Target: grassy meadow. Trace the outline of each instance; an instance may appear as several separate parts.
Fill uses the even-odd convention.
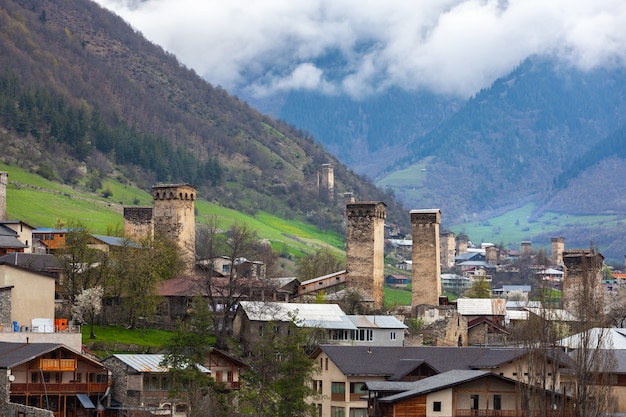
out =
[[[123,229],[123,205],[152,205],[152,198],[150,193],[121,182],[110,179],[103,181],[102,189],[95,193],[89,192],[80,184],[74,187],[47,180],[35,174],[16,167],[0,163],[0,170],[9,172],[9,183],[7,189],[7,215],[9,219],[19,219],[37,228],[54,227],[60,223],[65,224],[76,219],[87,226],[93,234],[109,234]],[[340,256],[344,256],[344,236],[322,231],[307,223],[297,220],[285,220],[264,212],[258,212],[254,217],[201,200],[196,200],[197,223],[205,223],[209,217],[216,216],[222,228],[226,229],[234,222],[245,224],[252,228],[260,238],[269,240],[276,251],[285,256],[298,257],[324,246],[330,247]],[[107,198],[101,194],[104,189],[110,190],[113,194]]]

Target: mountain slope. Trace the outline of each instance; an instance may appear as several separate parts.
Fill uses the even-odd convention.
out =
[[[77,164],[84,163],[89,176],[120,175],[146,189],[156,182],[188,181],[199,187],[200,196],[225,206],[252,213],[262,209],[289,218],[304,217],[326,228],[341,230],[343,208],[342,192],[353,192],[360,200],[385,200],[390,220],[407,225],[408,217],[401,205],[347,168],[301,131],[263,115],[221,89],[213,87],[160,48],[149,42],[119,18],[91,1],[5,1],[0,12],[0,54],[3,58],[0,78],[2,141],[11,145],[3,157],[6,163],[18,165],[68,183],[76,182],[82,171],[76,172]],[[317,192],[317,177],[321,164],[333,163],[335,178],[335,203]]]

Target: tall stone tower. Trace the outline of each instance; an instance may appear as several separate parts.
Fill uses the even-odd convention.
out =
[[[7,220],[7,196],[8,174],[6,171],[0,171],[0,220]]]
[[[320,180],[319,185],[319,189],[320,195],[323,194],[327,195],[330,200],[333,200],[334,196],[334,169],[333,165],[329,164],[323,164],[322,166]]]
[[[439,232],[439,226],[441,222],[441,213],[439,209],[426,209],[424,210],[412,210],[410,213],[412,228],[412,308],[422,304],[433,305],[438,305],[441,291],[440,251]]]
[[[602,270],[604,258],[600,253],[596,253],[593,249],[580,249],[576,250],[565,250],[563,253],[564,275],[563,280],[563,305],[566,310],[576,310],[577,303],[581,301],[582,296],[588,298],[582,302],[596,304],[601,309],[603,305],[602,300],[603,289],[602,284]]]
[[[188,272],[193,272],[195,260],[195,211],[194,203],[196,196],[196,188],[188,184],[165,184],[153,186],[152,193],[154,202],[153,215],[154,229],[155,233],[164,233],[167,237],[177,241],[189,270]]]
[[[563,253],[565,245],[563,237],[553,237],[551,240],[551,261],[553,265],[559,265],[563,264]]]
[[[455,236],[453,232],[445,232],[447,233],[442,233],[440,237],[441,241],[441,248],[440,252],[441,256],[441,269],[449,270],[454,264],[454,262],[456,251]]]
[[[532,253],[532,242],[530,241],[522,241],[521,244],[521,257],[527,259],[531,257]]]
[[[494,245],[490,245],[485,247],[485,258],[486,262],[490,265],[497,265],[498,261],[498,250],[496,246]]]
[[[456,247],[456,256],[462,255],[468,252],[468,240],[467,236],[463,235],[459,235],[461,236],[456,237],[455,241]]]
[[[365,295],[371,296],[374,301],[374,308],[381,310],[383,303],[384,269],[384,220],[386,216],[386,205],[382,202],[359,202],[347,204],[346,209],[347,224],[346,249],[346,267],[347,275],[346,279],[350,286]]]

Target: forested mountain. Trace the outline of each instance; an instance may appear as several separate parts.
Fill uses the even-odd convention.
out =
[[[563,235],[569,238],[569,245],[587,247],[591,241],[608,249],[609,256],[620,260],[626,252],[626,244],[616,242],[626,231],[626,227],[620,219],[626,216],[626,204],[622,197],[626,192],[623,168],[626,157],[626,71],[618,66],[583,71],[546,58],[531,56],[506,76],[497,80],[464,103],[419,92],[392,93],[360,100],[334,97],[324,98],[314,93],[292,93],[281,101],[287,105],[276,111],[288,121],[308,130],[343,161],[350,161],[355,170],[371,175],[378,184],[390,189],[407,207],[441,207],[446,226],[473,221],[482,221],[530,203],[535,207],[529,221],[535,221],[547,212],[575,216],[614,215],[611,225],[591,226],[586,218],[560,225],[545,224],[546,231],[540,234],[525,234],[524,239],[549,242],[551,236]],[[498,241],[502,229],[498,228],[486,238]],[[354,143],[352,150],[345,143]]]
[[[407,211],[391,197],[378,189],[368,180],[355,174],[327,152],[309,134],[261,114],[222,89],[212,86],[159,47],[149,42],[118,17],[90,1],[61,1],[6,0],[0,10],[0,138],[3,144],[2,161],[27,168],[49,178],[68,183],[79,183],[84,175],[102,177],[115,174],[146,188],[158,182],[187,182],[198,186],[200,197],[249,213],[264,210],[289,218],[302,217],[322,227],[340,230],[344,208],[343,192],[352,192],[359,200],[381,200],[388,204],[388,219],[406,226],[408,219]],[[322,164],[334,164],[335,186],[334,203],[316,188],[317,174]]]

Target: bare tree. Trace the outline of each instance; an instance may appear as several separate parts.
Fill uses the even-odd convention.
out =
[[[565,275],[564,280],[571,281],[564,288],[564,305],[567,310],[576,317],[572,329],[577,338],[577,343],[570,355],[575,378],[574,395],[576,399],[575,416],[580,417],[600,417],[612,412],[614,406],[611,394],[610,378],[611,372],[615,367],[615,359],[610,346],[610,332],[606,327],[607,319],[605,315],[603,292],[601,283],[602,275],[603,257],[593,248],[568,254],[564,253]]]
[[[209,218],[209,222],[198,230],[196,239],[199,262],[201,266],[201,283],[208,297],[212,312],[217,348],[227,348],[227,342],[232,333],[232,324],[236,314],[236,310],[241,299],[248,296],[254,288],[259,286],[259,280],[252,277],[248,268],[249,263],[242,261],[253,256],[257,238],[255,233],[245,224],[234,222],[227,232],[223,233],[219,228],[217,218]],[[216,271],[216,261],[219,257],[225,257],[227,267],[222,271]]]
[[[325,275],[340,271],[345,268],[344,263],[327,247],[318,249],[314,254],[309,254],[301,258],[297,262],[297,277],[302,281],[319,277]]]

